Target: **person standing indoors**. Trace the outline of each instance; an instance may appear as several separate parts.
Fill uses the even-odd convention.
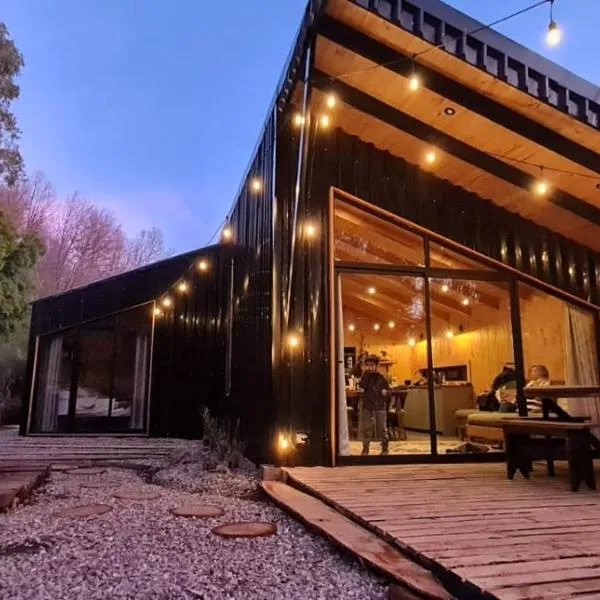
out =
[[[365,456],[369,454],[370,441],[381,441],[381,455],[387,455],[389,451],[389,437],[387,427],[387,398],[389,394],[389,385],[386,379],[377,369],[379,365],[379,360],[377,356],[371,355],[366,358],[364,364],[365,369],[359,383],[362,393],[359,408],[359,435],[363,442],[362,455]]]

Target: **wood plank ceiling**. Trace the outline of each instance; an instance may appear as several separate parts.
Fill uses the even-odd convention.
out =
[[[547,147],[429,89],[426,78],[418,92],[410,92],[406,77],[363,56],[349,48],[350,44],[321,35],[318,39],[315,63],[317,71],[315,99],[318,107],[329,88],[336,89],[339,103],[331,113],[332,125],[341,127],[344,131],[423,168],[508,210],[519,214],[600,252],[597,219],[600,207],[600,153],[596,170],[583,165],[558,152],[556,147]],[[533,101],[528,95],[440,50],[434,50],[423,56],[422,61],[468,86],[477,88],[498,102],[547,126],[569,139],[600,152],[600,132],[549,106]],[[345,0],[332,0],[328,6],[330,16],[392,48],[410,56],[430,44]],[[411,133],[366,111],[360,102],[373,100],[397,112],[400,118],[414,120]],[[542,175],[551,187],[546,197],[535,196],[530,187],[540,175],[539,168],[517,162],[524,161],[578,174],[579,176],[547,170]],[[477,167],[469,159],[471,152],[483,151],[483,159]],[[437,158],[432,165],[426,165],[425,156],[433,148]],[[504,168],[486,169],[489,158]],[[422,125],[429,131],[428,137],[416,133]],[[453,115],[446,114],[447,107],[455,110]]]

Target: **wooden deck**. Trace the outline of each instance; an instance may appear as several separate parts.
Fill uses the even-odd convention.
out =
[[[406,465],[327,468],[322,467],[285,469],[289,480],[395,544],[446,581],[462,587],[461,598],[492,597],[504,600],[542,599],[551,598],[600,599],[600,494],[583,488],[575,494],[569,490],[565,470],[558,465],[556,478],[548,478],[540,465],[529,482],[518,476],[512,481],[506,480],[504,464],[462,465]]]

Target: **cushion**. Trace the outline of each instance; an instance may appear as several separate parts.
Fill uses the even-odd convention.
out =
[[[465,419],[468,417],[472,414],[480,412],[477,408],[462,408],[464,409],[459,409],[455,411],[455,416],[458,420],[460,418]]]
[[[518,413],[504,413],[496,411],[492,412],[478,411],[468,416],[467,421],[468,424],[475,425],[492,427],[497,426],[500,420],[519,418]]]

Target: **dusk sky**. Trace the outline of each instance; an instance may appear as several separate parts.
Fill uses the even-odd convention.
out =
[[[23,134],[21,146],[28,172],[43,171],[61,196],[77,191],[114,211],[129,234],[154,225],[163,229],[168,246],[176,253],[205,245],[226,213],[246,167],[305,6],[304,0],[3,0],[0,16],[25,58],[26,66],[20,79],[21,98],[14,107]],[[597,43],[600,0],[555,0],[555,19],[565,31],[561,47],[548,49],[542,40],[548,25],[548,6],[543,6],[498,27],[501,32],[593,82],[600,85]],[[449,4],[486,23],[532,4],[532,0],[452,0]]]

